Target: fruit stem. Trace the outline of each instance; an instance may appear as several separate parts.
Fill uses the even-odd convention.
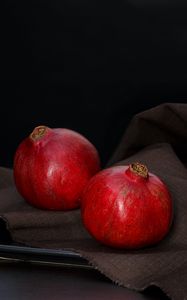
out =
[[[30,133],[30,138],[34,141],[35,141],[41,138],[45,135],[48,128],[49,127],[47,127],[43,125],[35,127],[31,134]]]
[[[135,174],[140,176],[144,178],[148,178],[148,168],[144,165],[137,162],[135,163],[130,164],[130,168],[129,166],[131,172],[135,173]]]

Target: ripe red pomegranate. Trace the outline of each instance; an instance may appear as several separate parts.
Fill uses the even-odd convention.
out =
[[[82,206],[81,210],[83,223],[90,234],[100,242],[106,245],[118,248],[131,249],[141,248],[147,246],[155,244],[164,238],[168,232],[172,221],[172,203],[170,194],[166,186],[158,177],[153,174],[149,173],[147,167],[139,163],[135,163],[128,166],[117,166],[106,169],[95,175],[90,181],[84,191],[81,202]]]
[[[54,210],[69,210],[79,207],[80,203],[80,197],[83,190],[89,179],[100,169],[100,165],[98,153],[94,146],[85,138],[81,135],[71,130],[59,128],[55,130],[45,126],[38,126],[33,131],[19,146],[16,152],[14,162],[14,177],[16,186],[20,194],[31,204],[39,208]]]

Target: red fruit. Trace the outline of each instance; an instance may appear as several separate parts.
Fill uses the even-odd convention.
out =
[[[16,151],[14,163],[14,175],[16,187],[22,196],[31,204],[40,208],[54,210],[67,210],[79,207],[80,203],[80,197],[83,190],[88,181],[95,173],[99,171],[100,167],[99,157],[96,149],[88,140],[81,135],[71,130],[59,128],[60,129],[52,129],[45,126],[39,126],[34,129],[30,136],[23,140]]]
[[[129,166],[117,166],[106,169],[98,173],[91,179],[84,192],[82,198],[82,219],[86,228],[93,237],[103,244],[118,248],[135,249],[155,244],[164,238],[168,232],[172,221],[172,203],[170,194],[165,184],[155,175],[148,172],[146,166],[136,163]]]

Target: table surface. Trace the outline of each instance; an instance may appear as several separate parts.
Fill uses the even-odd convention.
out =
[[[14,251],[6,251],[6,255],[2,251],[6,249],[5,242],[9,245],[10,240],[7,236],[7,230],[5,231],[4,223],[0,224],[1,233],[0,242],[1,246],[0,271],[0,299],[7,300],[63,300],[61,299],[70,300],[136,300],[169,300],[158,288],[152,288],[142,293],[133,291],[115,284],[108,279],[99,272],[91,268],[83,267],[78,267],[78,261],[68,260],[66,256],[64,262],[69,262],[70,266],[64,264],[60,265],[55,263],[50,265],[46,264],[42,264],[42,256],[44,259],[43,263],[46,262],[46,254],[42,249],[42,254],[38,256],[38,248],[34,256],[33,248],[14,247]],[[2,258],[9,257],[18,259],[19,260],[14,262]],[[59,262],[63,261],[63,257],[60,256],[60,259],[55,261]],[[51,255],[49,261],[58,256]]]
[[[152,290],[142,293],[136,292],[116,285],[95,270],[67,267],[34,265],[27,263],[19,263],[1,262],[0,271],[0,298],[4,300],[50,300],[58,300],[62,299],[73,300],[86,299],[93,300],[123,300],[164,300],[169,299],[160,291],[153,288]]]

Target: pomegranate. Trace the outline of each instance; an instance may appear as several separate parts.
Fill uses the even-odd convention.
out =
[[[19,192],[30,204],[39,208],[53,210],[67,210],[74,209],[80,206],[80,197],[83,190],[88,181],[100,168],[99,156],[97,151],[93,145],[88,140],[78,133],[68,129],[60,128],[54,129],[44,126],[37,126],[28,137],[21,142],[15,154],[14,165],[14,176],[16,187]]]
[[[168,232],[172,221],[172,202],[170,194],[166,186],[156,175],[149,173],[147,167],[139,163],[134,163],[129,166],[114,166],[99,172],[92,178],[86,187],[82,196],[82,205],[81,210],[83,223],[90,234],[100,242],[106,245],[118,248],[131,249],[135,249],[144,247],[155,244],[163,239]]]

